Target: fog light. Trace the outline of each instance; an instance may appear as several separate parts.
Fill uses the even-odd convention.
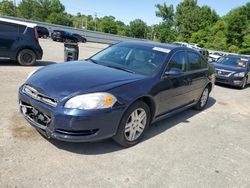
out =
[[[235,85],[241,85],[242,83],[242,81],[236,80],[237,81],[233,81]]]

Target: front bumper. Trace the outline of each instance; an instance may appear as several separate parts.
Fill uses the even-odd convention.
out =
[[[216,82],[226,84],[232,86],[241,87],[243,85],[243,81],[244,77],[234,77],[233,75],[229,77],[224,76],[216,75]]]
[[[74,142],[88,142],[106,139],[111,137],[115,135],[124,111],[124,107],[117,107],[112,109],[87,111],[80,110],[74,109],[65,109],[59,105],[56,107],[51,106],[39,101],[34,99],[22,92],[22,89],[19,90],[19,95],[20,111],[27,121],[34,127],[42,134],[48,138],[53,138],[58,140]]]

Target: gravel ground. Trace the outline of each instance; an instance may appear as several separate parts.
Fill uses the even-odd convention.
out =
[[[21,117],[18,111],[17,96],[18,88],[25,80],[29,72],[41,66],[63,62],[63,44],[45,40],[39,40],[44,50],[44,60],[38,62],[38,66],[32,67],[21,67],[14,63],[4,62],[0,63],[0,151],[0,187],[110,187],[193,187],[250,187],[250,87],[242,90],[224,86],[215,86],[210,98],[207,109],[202,112],[191,110],[186,111],[151,126],[141,143],[131,148],[123,149],[111,140],[95,143],[68,143],[45,139]],[[105,47],[103,44],[86,43],[80,45],[80,59],[86,58]]]

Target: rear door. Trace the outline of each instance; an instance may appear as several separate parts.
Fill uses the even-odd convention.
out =
[[[188,59],[188,76],[191,81],[190,90],[190,96],[189,96],[191,100],[197,100],[201,95],[205,87],[207,82],[208,72],[208,64],[202,56],[201,54],[192,51],[188,51],[187,53]]]
[[[3,22],[0,21],[0,59],[13,59],[15,56],[16,51],[15,46],[17,42],[21,39],[20,37],[20,33],[24,32],[24,31],[26,27],[24,26],[20,26],[16,24],[11,23]]]

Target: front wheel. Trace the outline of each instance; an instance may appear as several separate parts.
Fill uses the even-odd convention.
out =
[[[203,110],[205,108],[209,98],[209,95],[210,91],[208,85],[203,91],[203,92],[198,102],[194,107],[194,109],[199,110]]]
[[[248,80],[246,76],[243,80],[242,84],[241,89],[244,89],[246,87]]]
[[[20,51],[17,56],[17,60],[20,65],[27,66],[31,66],[35,64],[36,60],[36,55],[32,50],[28,49],[24,49]]]
[[[148,106],[148,105],[141,101],[138,101],[131,106],[130,106],[123,116],[119,126],[118,129],[117,133],[113,138],[117,143],[125,147],[130,147],[136,145],[142,137],[146,129],[149,125],[151,119],[150,114],[150,110]]]

